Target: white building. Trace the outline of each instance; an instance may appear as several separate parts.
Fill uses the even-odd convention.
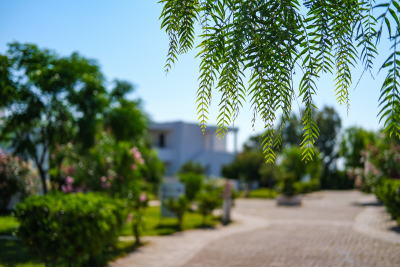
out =
[[[188,161],[199,162],[206,168],[206,175],[221,176],[222,165],[231,163],[234,159],[237,149],[237,128],[233,128],[234,136],[234,153],[228,152],[227,149],[226,138],[218,139],[215,132],[217,128],[212,126],[207,126],[204,135],[199,125],[194,123],[186,123],[178,121],[179,122],[159,123],[150,124],[149,132],[153,140],[153,146],[157,149],[160,159],[164,162],[166,169],[166,175],[169,176],[173,175],[179,170],[180,166]],[[226,134],[231,134],[231,126],[228,133]]]

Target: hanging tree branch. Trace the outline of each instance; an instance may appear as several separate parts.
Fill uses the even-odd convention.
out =
[[[167,73],[180,55],[193,48],[195,37],[195,23],[200,22],[202,33],[198,36],[201,38],[200,51],[197,56],[201,58],[197,107],[201,127],[204,132],[208,120],[207,116],[214,86],[222,95],[217,123],[217,136],[222,139],[238,115],[243,102],[248,94],[254,114],[252,121],[253,127],[257,116],[261,117],[265,128],[263,148],[267,162],[273,162],[275,158],[274,148],[279,148],[282,143],[281,130],[275,136],[276,113],[283,111],[280,130],[289,120],[295,93],[292,76],[296,68],[300,68],[303,75],[300,82],[298,95],[305,106],[305,112],[303,116],[303,140],[300,145],[303,150],[303,160],[308,161],[313,159],[313,146],[320,133],[312,114],[313,108],[317,108],[313,102],[313,96],[317,91],[316,82],[320,76],[327,72],[335,75],[335,91],[338,103],[346,105],[348,113],[350,108],[349,89],[352,84],[351,68],[359,62],[363,65],[363,72],[372,70],[374,57],[379,53],[375,44],[379,41],[383,33],[385,24],[393,45],[393,52],[381,67],[389,72],[381,89],[380,104],[381,110],[378,115],[384,122],[384,131],[400,136],[400,107],[399,88],[400,62],[397,58],[400,54],[398,50],[400,0],[392,0],[388,3],[376,5],[374,0],[305,0],[302,4],[297,0],[160,0],[164,7],[160,18],[162,22],[161,26],[170,37],[168,54],[165,69]],[[373,8],[385,8],[385,12],[376,19],[373,15]],[[246,68],[251,70],[248,88],[244,83]],[[307,10],[307,14],[301,14],[302,6]]]

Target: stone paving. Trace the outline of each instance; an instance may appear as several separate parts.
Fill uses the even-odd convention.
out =
[[[233,215],[236,222],[227,227],[220,227],[214,230],[198,230],[188,231],[170,236],[146,238],[150,244],[110,265],[113,267],[134,266],[154,267],[158,266],[195,267],[243,266],[256,267],[260,266],[273,267],[372,267],[400,267],[400,233],[392,230],[396,230],[392,222],[386,218],[383,207],[377,206],[374,197],[354,191],[340,192],[336,191],[325,191],[316,193],[304,198],[302,207],[277,207],[274,200],[237,200]]]

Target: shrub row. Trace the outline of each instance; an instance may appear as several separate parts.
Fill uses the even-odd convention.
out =
[[[43,261],[46,266],[56,266],[60,259],[68,263],[69,266],[75,266],[83,264],[88,267],[87,261],[92,260],[102,252],[105,247],[114,245],[117,239],[117,234],[127,216],[121,202],[111,199],[107,196],[93,193],[85,194],[80,193],[67,195],[57,194],[41,196],[32,196],[28,198],[22,203],[18,204],[16,208],[15,215],[19,222],[19,227],[15,229],[16,235],[20,238],[29,246],[33,253]]]
[[[391,214],[392,218],[396,220],[398,225],[400,226],[400,180],[390,179],[386,179],[388,180],[384,180],[381,184],[376,187],[376,191],[375,192],[378,198],[378,199],[382,201],[386,207],[388,212]]]

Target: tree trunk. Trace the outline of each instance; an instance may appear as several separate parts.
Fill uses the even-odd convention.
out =
[[[245,198],[249,198],[250,184],[250,182],[249,182],[245,184],[244,192],[244,196]]]
[[[57,265],[58,256],[54,256],[56,257],[54,258],[52,266],[54,267],[58,266]]]
[[[141,244],[140,240],[140,236],[139,225],[135,223],[133,225],[133,232],[135,239],[135,241],[136,245],[140,245]]]
[[[42,182],[43,190],[43,194],[47,194],[48,192],[46,181],[46,173],[43,169],[38,163],[37,166],[38,164],[38,168],[40,176]]]
[[[178,229],[181,230],[182,230],[182,223],[183,219],[182,221],[183,217],[182,219],[183,216],[178,216]]]

